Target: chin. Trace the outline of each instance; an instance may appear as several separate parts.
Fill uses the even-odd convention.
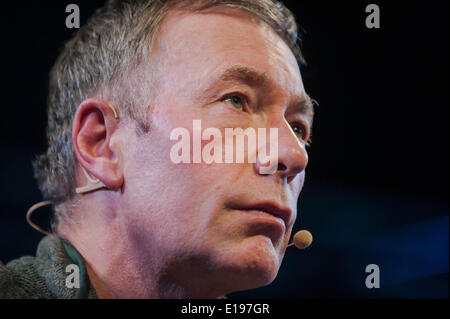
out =
[[[233,284],[233,288],[229,287],[231,291],[236,291],[247,290],[265,286],[273,282],[277,275],[282,258],[279,253],[272,245],[267,237],[263,238],[253,238],[246,240],[242,243],[238,244],[238,247],[230,247],[229,254],[223,256],[226,261],[225,271],[227,272],[227,276],[223,276],[229,283]]]

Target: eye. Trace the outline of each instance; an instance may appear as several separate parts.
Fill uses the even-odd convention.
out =
[[[223,100],[234,108],[238,110],[244,110],[244,102],[245,98],[244,98],[239,95],[233,95],[227,97]]]
[[[306,133],[304,126],[298,123],[293,123],[291,126],[293,130],[297,137],[303,140],[306,136],[305,137]]]

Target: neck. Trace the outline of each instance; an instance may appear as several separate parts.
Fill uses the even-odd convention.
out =
[[[93,267],[89,264],[91,263],[86,262],[86,266],[90,282],[94,288],[99,299],[113,299],[114,297],[107,287],[106,286],[98,277],[92,268]]]
[[[148,245],[149,239],[141,234],[135,238],[132,231],[125,231],[126,227],[120,224],[119,220],[111,210],[104,214],[98,209],[93,210],[85,207],[81,211],[75,212],[83,222],[73,226],[61,224],[60,232],[78,251],[85,261],[89,278],[99,298],[218,298],[224,294],[218,294],[214,287],[218,286],[206,281],[207,286],[202,288],[200,283],[196,280],[192,270],[202,268],[202,262],[190,260],[180,261],[185,258],[172,258],[178,262],[170,262],[161,247]],[[208,286],[213,289],[209,291]]]

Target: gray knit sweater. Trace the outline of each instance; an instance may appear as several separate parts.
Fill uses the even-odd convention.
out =
[[[97,298],[96,292],[90,283],[85,264],[81,256],[71,244],[55,235],[50,235],[43,238],[39,243],[35,257],[29,256],[25,256],[9,262],[6,266],[0,261],[0,298],[6,298],[47,299],[52,298],[63,299],[76,298],[74,299],[93,298]],[[80,288],[68,288],[66,285],[66,279],[70,272],[66,272],[66,266],[70,264],[76,264],[79,270]]]

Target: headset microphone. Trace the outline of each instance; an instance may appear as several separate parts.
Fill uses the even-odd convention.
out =
[[[301,230],[301,231],[296,232],[293,238],[293,242],[286,246],[289,247],[294,245],[294,246],[299,249],[304,249],[310,246],[312,242],[313,238],[311,233],[309,231],[305,230]]]

